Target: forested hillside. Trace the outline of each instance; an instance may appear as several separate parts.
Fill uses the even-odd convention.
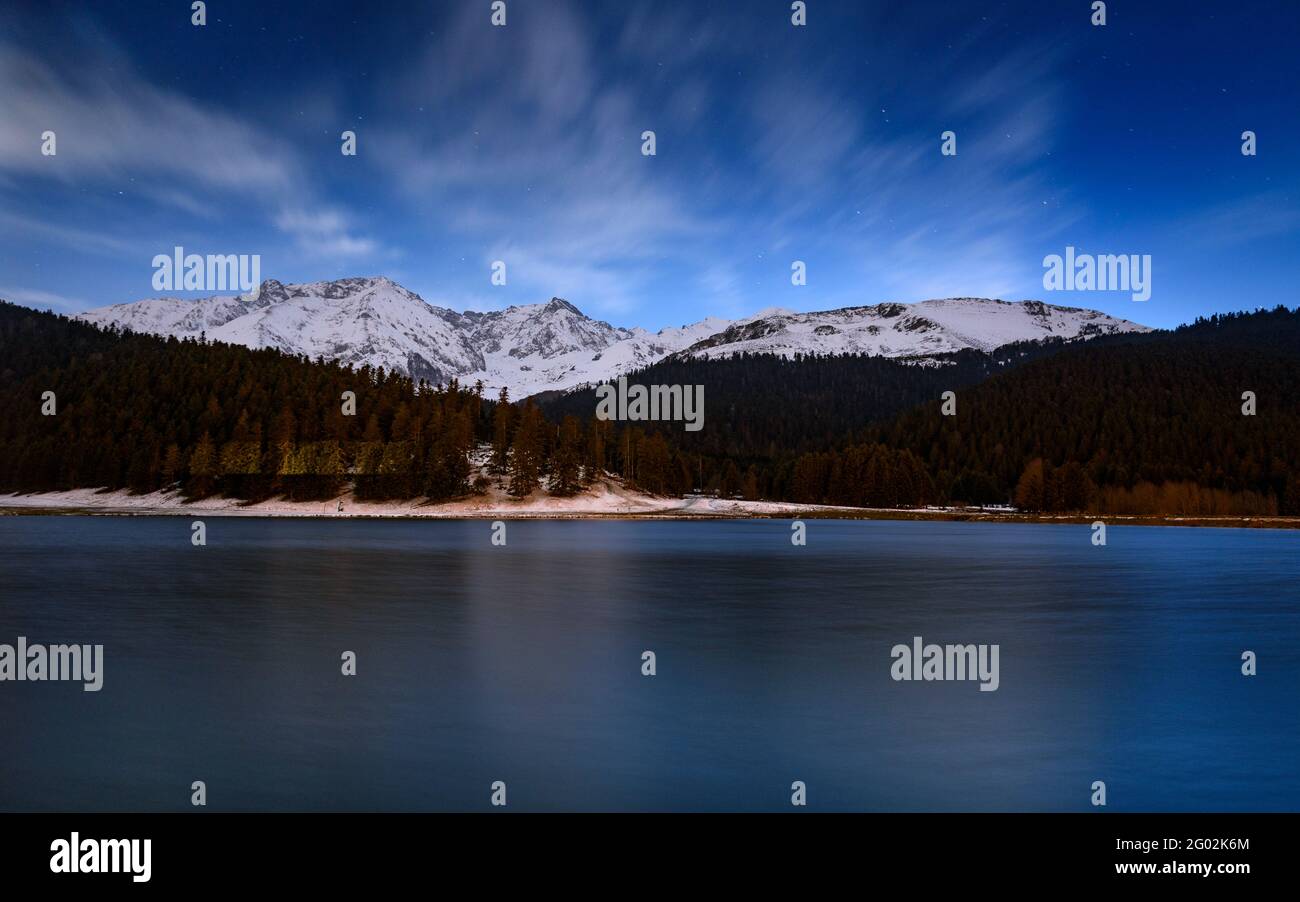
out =
[[[331,498],[351,484],[359,498],[456,498],[483,488],[486,478],[521,496],[540,489],[569,495],[608,470],[653,493],[701,491],[748,498],[869,506],[1010,502],[1031,510],[1155,513],[1300,513],[1300,312],[1282,310],[1218,317],[1172,332],[954,354],[938,367],[865,357],[666,360],[631,381],[705,386],[704,429],[692,434],[678,422],[628,424],[595,420],[591,391],[521,405],[483,397],[479,386],[417,384],[405,376],[235,346],[106,331],[54,315],[0,303],[0,492],[103,487],[145,492],[177,486],[192,498],[216,493],[252,500],[283,494],[294,499]],[[956,392],[956,415],[942,415],[940,395]],[[1243,392],[1255,393],[1256,415],[1242,415]],[[487,474],[474,461],[480,448]]]
[[[0,423],[0,491],[25,492],[91,487],[147,492],[178,487],[193,499],[216,493],[252,501],[283,494],[294,500],[332,498],[351,484],[360,499],[427,498],[435,502],[460,497],[483,487],[471,457],[478,447],[491,448],[487,475],[516,495],[525,496],[543,486],[555,494],[571,494],[609,468],[622,472],[624,453],[632,460],[645,446],[646,484],[667,492],[671,487],[658,472],[669,453],[663,441],[643,442],[630,430],[620,445],[614,424],[570,418],[552,426],[531,401],[519,406],[483,398],[479,386],[417,384],[405,376],[238,346],[103,330],[80,322],[0,302],[0,400],[8,414]]]
[[[972,500],[1007,499],[1029,509],[1066,510],[1087,506],[1119,512],[1268,513],[1279,502],[1284,513],[1300,513],[1300,312],[1279,310],[1215,317],[1172,332],[1071,349],[991,379],[960,394],[955,417],[944,417],[937,404],[922,406],[868,432],[870,439],[919,454],[939,483]],[[1255,415],[1243,415],[1245,392],[1254,393]]]
[[[932,358],[920,364],[897,359],[859,355],[784,357],[744,354],[713,360],[674,356],[627,376],[629,383],[705,386],[705,429],[687,434],[678,423],[665,426],[677,447],[691,453],[730,458],[771,457],[836,447],[868,425],[940,396],[942,391],[962,388],[1027,361],[1055,353],[1067,345],[1058,341],[1004,346],[993,356],[972,349]],[[557,420],[567,413],[589,418],[597,406],[594,388],[543,399],[541,406],[548,416]]]
[[[350,468],[356,467],[362,491],[396,468],[409,478],[399,485],[403,493],[450,497],[466,489],[467,453],[489,425],[479,394],[458,386],[418,393],[408,378],[232,346],[102,331],[78,322],[6,304],[0,306],[0,390],[7,415],[0,424],[0,488],[26,491],[89,486],[151,491],[180,482],[193,497],[218,492],[253,499],[283,492],[295,498],[326,497],[338,491]],[[344,416],[343,392],[356,394],[356,416]],[[409,458],[397,468],[395,458]]]
[[[706,429],[686,434],[677,423],[657,425],[682,461],[678,488],[702,484],[706,489],[800,502],[885,506],[948,503],[1012,503],[1029,510],[1143,513],[1300,513],[1300,369],[1300,312],[1283,309],[1217,316],[1169,332],[1105,337],[1083,343],[1007,346],[988,356],[971,351],[951,356],[950,366],[922,368],[879,358],[667,360],[640,374],[640,382],[705,385]],[[547,402],[548,409],[592,409],[595,397],[589,392]],[[942,392],[957,393],[956,415],[942,415]],[[1255,392],[1256,414],[1244,416],[1242,394]]]

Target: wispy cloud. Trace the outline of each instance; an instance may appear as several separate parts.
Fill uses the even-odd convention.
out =
[[[31,53],[6,43],[0,43],[0,160],[0,173],[26,180],[47,179],[70,186],[130,184],[135,192],[192,219],[208,219],[235,203],[246,210],[250,202],[302,249],[323,257],[364,256],[380,250],[377,242],[343,225],[341,212],[312,200],[314,190],[297,153],[285,141],[228,112],[150,83],[121,58],[104,59],[102,50],[78,47],[78,65],[54,67]],[[54,237],[70,237],[77,245],[109,252],[125,251],[128,246],[108,230],[99,235],[63,229],[54,232]],[[47,130],[56,134],[57,154],[49,156],[41,154],[42,136]],[[167,243],[167,235],[152,243]]]
[[[1199,246],[1240,245],[1295,233],[1298,216],[1274,155],[1254,160],[1249,187],[1183,193],[1174,208],[1137,200],[1142,184],[1113,186],[1126,160],[1093,163],[1093,152],[1116,148],[1106,110],[1081,102],[1097,77],[1126,85],[1138,58],[1094,57],[1099,39],[1141,40],[1128,33],[1063,22],[1028,0],[1010,0],[975,17],[952,6],[816,4],[805,29],[790,26],[787,5],[701,4],[688,0],[562,1],[510,4],[509,26],[493,28],[483,5],[445,0],[414,16],[381,13],[349,23],[302,0],[284,0],[304,20],[261,18],[240,54],[217,54],[214,27],[178,32],[142,14],[36,16],[0,9],[0,233],[16,249],[0,281],[78,296],[107,290],[99,274],[118,266],[112,289],[129,298],[153,254],[179,243],[194,251],[261,253],[267,276],[307,280],[366,272],[402,276],[432,302],[482,310],[559,295],[622,324],[661,325],[724,310],[734,315],[773,305],[803,309],[949,294],[1026,295],[1039,287],[1044,244],[1082,246],[1125,227]],[[195,55],[153,52],[159,34],[181,40]],[[358,133],[358,156],[339,155],[339,133],[349,127]],[[1159,167],[1150,154],[1137,179],[1154,195]],[[40,133],[58,132],[58,157],[40,155]],[[808,286],[790,286],[789,264],[808,263]],[[507,262],[508,287],[490,285],[490,263]],[[957,133],[958,156],[940,155],[940,132]],[[657,132],[658,155],[639,152],[644,130]],[[1268,148],[1284,149],[1282,123],[1273,122]],[[88,256],[84,265],[53,266],[63,253]]]
[[[532,19],[513,18],[508,29],[490,29],[479,10],[465,7],[429,49],[420,69],[399,79],[403,113],[369,138],[380,166],[420,208],[438,208],[444,226],[482,244],[484,260],[504,259],[513,282],[542,295],[568,293],[601,312],[628,310],[645,300],[643,276],[652,259],[681,251],[681,247],[713,226],[691,204],[682,186],[663,172],[662,158],[641,155],[641,131],[665,125],[642,109],[629,87],[601,75],[596,59],[596,38],[570,6],[557,2]],[[421,103],[433,108],[459,97],[468,117],[458,128],[443,130],[437,117],[425,122],[405,112]],[[677,97],[679,107],[701,101]]]
[[[0,298],[26,306],[52,310],[63,313],[78,312],[85,310],[89,305],[82,299],[68,297],[48,291],[16,287],[0,286]]]
[[[233,116],[154,86],[127,69],[83,65],[55,68],[25,51],[0,43],[0,80],[6,87],[0,98],[0,168],[67,181],[98,178],[119,178],[130,173],[150,173],[154,178],[183,177],[187,183],[240,192],[288,191],[295,183],[291,155],[279,144]],[[58,155],[42,156],[40,135],[47,130],[57,133]]]
[[[376,242],[370,239],[353,235],[344,215],[338,210],[323,208],[308,210],[297,208],[286,208],[275,217],[276,226],[297,238],[300,249],[314,256],[325,258],[366,258],[374,256],[379,248]]]
[[[0,228],[29,238],[34,236],[46,239],[65,249],[85,253],[114,256],[149,253],[154,244],[134,241],[110,230],[94,230],[56,224],[37,217],[10,212],[0,211]]]
[[[1184,235],[1199,244],[1224,247],[1260,241],[1287,235],[1300,233],[1300,190],[1273,189],[1208,207],[1188,220],[1182,230]]]

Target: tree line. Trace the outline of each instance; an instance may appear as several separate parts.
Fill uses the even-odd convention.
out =
[[[425,498],[442,502],[483,490],[492,482],[520,498],[542,489],[561,496],[575,493],[607,472],[632,475],[650,492],[678,492],[682,470],[663,437],[569,414],[550,422],[532,399],[515,405],[504,390],[494,399],[484,398],[482,385],[434,384],[366,366],[357,369],[276,351],[103,329],[71,319],[0,302],[0,402],[10,415],[0,420],[0,491],[35,492],[90,487],[145,493],[178,488],[191,500],[219,494],[252,502],[280,495],[299,501],[334,498],[349,486],[360,500]]]
[[[874,440],[918,454],[950,498],[971,502],[1008,501],[1027,510],[1174,513],[1193,509],[1245,514],[1300,513],[1300,312],[1280,307],[1271,311],[1218,315],[1170,332],[1073,347],[991,378],[958,394],[955,416],[944,416],[938,403],[923,405],[866,430]]]
[[[333,498],[350,486],[358,499],[455,499],[496,485],[519,498],[540,490],[570,495],[609,472],[648,492],[673,495],[697,491],[727,497],[869,507],[1010,503],[1027,510],[1129,513],[1300,513],[1300,480],[1291,472],[1300,456],[1300,314],[1284,309],[1212,317],[1173,332],[965,352],[926,366],[867,357],[667,360],[631,377],[646,384],[705,385],[705,429],[689,434],[677,423],[630,424],[597,420],[592,392],[515,402],[504,392],[489,399],[480,385],[432,384],[380,369],[350,367],[274,351],[106,330],[48,313],[0,303],[0,396],[9,415],[0,420],[0,491],[32,491],[96,487],[146,492],[176,487],[193,499],[217,493],[251,501],[282,495],[297,500]],[[956,415],[943,416],[938,396],[956,390]],[[1242,414],[1244,390],[1256,393],[1256,415]],[[52,391],[57,413],[43,413],[44,393]]]

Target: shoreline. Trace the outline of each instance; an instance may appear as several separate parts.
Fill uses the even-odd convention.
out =
[[[984,510],[865,508],[712,498],[666,498],[635,493],[607,480],[578,495],[564,499],[540,494],[518,500],[496,493],[436,504],[413,500],[394,502],[359,502],[348,493],[324,502],[295,502],[277,498],[255,503],[217,497],[187,502],[176,492],[158,492],[144,495],[88,489],[41,493],[0,495],[0,516],[222,516],[276,518],[444,520],[661,520],[812,519],[1030,523],[1053,525],[1088,525],[1099,520],[1108,525],[1233,528],[1300,529],[1300,517],[1166,515],[1035,514]]]

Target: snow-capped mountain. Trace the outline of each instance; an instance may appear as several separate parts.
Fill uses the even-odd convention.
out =
[[[326,358],[357,366],[381,367],[438,383],[455,377],[468,384],[480,379],[491,394],[506,385],[516,399],[545,390],[563,390],[648,365],[731,324],[713,317],[695,325],[652,332],[618,327],[587,317],[565,300],[554,298],[546,304],[515,306],[500,311],[459,313],[430,303],[385,277],[286,285],[274,280],[263,281],[259,291],[245,296],[218,296],[197,300],[158,298],[97,308],[77,318],[99,325],[179,337],[205,336],[210,340]]]
[[[469,341],[468,323],[459,313],[427,304],[423,299],[386,278],[356,278],[289,286],[270,279],[262,283],[258,292],[240,297],[214,297],[193,301],[165,297],[94,309],[78,317],[89,322],[178,337],[206,334],[209,340],[335,359],[346,364],[380,366],[434,381],[444,381],[457,374],[484,368],[484,357]]]
[[[783,310],[761,313],[748,321],[737,323],[687,348],[692,356],[717,357],[739,352],[792,356],[798,353],[834,354],[859,353],[889,357],[915,357],[947,353],[969,348],[987,351],[1009,343],[1058,337],[1067,339],[1117,333],[1150,331],[1147,327],[1091,310],[1050,305],[1040,301],[1009,302],[1001,300],[963,298],[925,301],[913,304],[889,303],[811,313],[795,313]]]
[[[160,298],[102,307],[79,315],[83,321],[155,334],[208,339],[400,371],[433,382],[481,380],[489,393],[507,386],[513,398],[607,380],[676,353],[713,357],[742,352],[784,355],[860,353],[894,357],[922,357],[969,348],[988,350],[1011,342],[1055,337],[1072,338],[1148,329],[1092,310],[1054,306],[1037,301],[1012,302],[965,298],[847,308],[802,314],[774,308],[737,321],[711,317],[689,325],[652,331],[619,327],[587,317],[567,301],[555,297],[546,304],[515,306],[499,311],[459,313],[430,303],[385,277],[286,285],[269,279],[252,295],[191,300]]]

